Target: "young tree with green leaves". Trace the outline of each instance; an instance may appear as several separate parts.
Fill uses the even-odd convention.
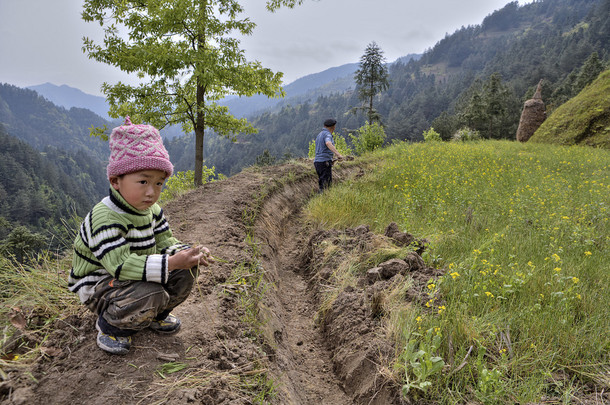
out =
[[[376,42],[372,42],[366,47],[364,55],[361,57],[359,68],[355,73],[355,80],[357,85],[357,89],[360,100],[368,102],[367,113],[368,120],[371,124],[375,121],[380,121],[379,115],[373,107],[373,98],[380,92],[386,90],[389,86],[388,76],[389,76],[388,70],[385,64],[385,59],[382,51]]]
[[[112,85],[104,82],[102,89],[110,105],[109,116],[117,118],[129,115],[134,123],[142,121],[160,128],[170,125],[181,125],[184,132],[195,131],[195,185],[202,185],[204,130],[209,128],[229,138],[239,133],[255,134],[256,130],[246,119],[237,119],[229,113],[228,108],[217,104],[218,100],[228,95],[248,96],[263,94],[269,97],[282,96],[281,74],[262,67],[259,61],[248,62],[238,40],[230,36],[234,33],[250,35],[256,25],[247,18],[239,19],[243,9],[236,0],[85,0],[82,17],[86,21],[99,23],[104,29],[105,37],[101,45],[85,37],[83,50],[92,59],[115,66],[128,73],[135,73],[142,82],[136,86],[119,83]],[[266,5],[271,10],[280,6],[298,4],[298,0],[277,0]]]

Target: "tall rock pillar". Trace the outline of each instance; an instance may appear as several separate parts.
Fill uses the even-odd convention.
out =
[[[527,142],[530,138],[546,118],[546,114],[545,105],[541,98],[542,80],[541,78],[533,98],[526,101],[522,112],[516,136],[516,139],[521,142]]]

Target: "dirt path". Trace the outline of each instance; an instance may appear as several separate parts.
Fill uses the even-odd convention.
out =
[[[132,350],[125,356],[111,356],[96,348],[93,316],[85,311],[56,322],[47,340],[42,343],[45,353],[30,370],[18,369],[6,370],[9,378],[0,385],[0,404],[188,404],[257,404],[256,394],[267,392],[273,384],[278,395],[272,402],[280,404],[354,403],[343,391],[334,373],[331,358],[319,330],[314,323],[315,305],[302,268],[302,253],[308,236],[300,234],[299,210],[315,188],[316,180],[309,164],[295,164],[281,167],[244,172],[223,181],[209,184],[169,204],[165,210],[175,235],[184,242],[207,245],[220,262],[201,270],[197,290],[173,312],[182,319],[183,329],[174,336],[159,336],[150,331],[142,331],[134,337]],[[250,294],[232,275],[234,269],[257,262],[265,270],[268,290],[257,307],[262,334],[244,320],[249,318],[242,301]],[[259,210],[255,228],[248,227],[249,214]],[[253,233],[260,252],[255,255],[248,235]],[[285,185],[285,178],[291,178],[295,183]],[[268,371],[271,381],[264,377]]]
[[[268,272],[276,275],[275,288],[279,293],[274,307],[275,323],[278,327],[273,332],[277,347],[275,359],[272,369],[280,384],[278,390],[281,404],[320,404],[324,403],[340,405],[354,403],[343,391],[340,382],[334,374],[332,364],[332,354],[328,350],[320,329],[314,322],[317,310],[317,304],[312,291],[308,288],[303,260],[303,249],[308,237],[304,234],[299,216],[292,215],[276,239],[277,245],[270,244],[277,253],[266,263]]]

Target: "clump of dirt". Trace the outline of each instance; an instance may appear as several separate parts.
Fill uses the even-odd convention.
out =
[[[391,259],[358,274],[356,280],[341,289],[321,315],[321,327],[332,355],[333,367],[347,394],[351,396],[355,403],[370,404],[402,404],[407,402],[401,395],[401,385],[391,368],[398,351],[391,338],[384,333],[383,300],[399,284],[404,284],[406,277],[412,278],[413,282],[402,299],[406,302],[417,302],[422,304],[428,297],[425,287],[429,279],[440,276],[444,272],[426,266],[418,252],[424,251],[427,241],[417,240],[411,235],[399,231],[396,223],[391,223],[386,230],[385,237],[371,232],[368,226],[363,225],[352,229],[319,231],[312,235],[308,244],[310,286],[316,291],[319,300],[323,299],[325,287],[341,288],[334,278],[340,277],[337,273],[342,261],[355,254],[361,258],[370,255],[382,244],[393,244],[404,247],[411,246],[414,251],[408,251],[403,259]],[[335,246],[330,257],[326,253],[329,246]]]

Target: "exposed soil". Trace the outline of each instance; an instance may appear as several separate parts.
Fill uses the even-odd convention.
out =
[[[257,402],[256,393],[270,390],[265,384],[273,384],[276,394],[270,401],[279,404],[318,404],[387,403],[389,395],[381,394],[373,362],[365,367],[342,366],[336,356],[340,343],[329,344],[329,339],[339,340],[332,323],[315,324],[318,303],[309,265],[310,237],[300,218],[300,208],[316,192],[317,180],[310,164],[305,163],[243,172],[226,180],[208,184],[172,202],[164,209],[175,234],[183,242],[206,245],[220,261],[207,268],[202,268],[197,287],[186,302],[173,312],[182,319],[183,328],[177,335],[163,336],[144,330],[134,337],[130,353],[124,356],[112,356],[98,349],[95,340],[94,316],[85,310],[56,322],[48,339],[42,344],[44,353],[30,370],[19,369],[7,370],[7,379],[0,384],[0,404],[148,404],[153,403],[248,404]],[[256,306],[257,320],[248,324],[248,309],[244,309],[243,300],[256,294],[230,275],[237,266],[263,266],[267,288]],[[371,359],[372,352],[365,351],[355,359],[344,359],[352,364],[361,364],[363,359]],[[361,169],[334,170],[337,181]],[[376,383],[363,393],[362,383],[369,380]],[[349,322],[357,323],[356,315],[351,314]],[[369,329],[366,318],[361,329]],[[262,373],[268,373],[271,379],[265,380]],[[350,314],[348,302],[343,309]]]

